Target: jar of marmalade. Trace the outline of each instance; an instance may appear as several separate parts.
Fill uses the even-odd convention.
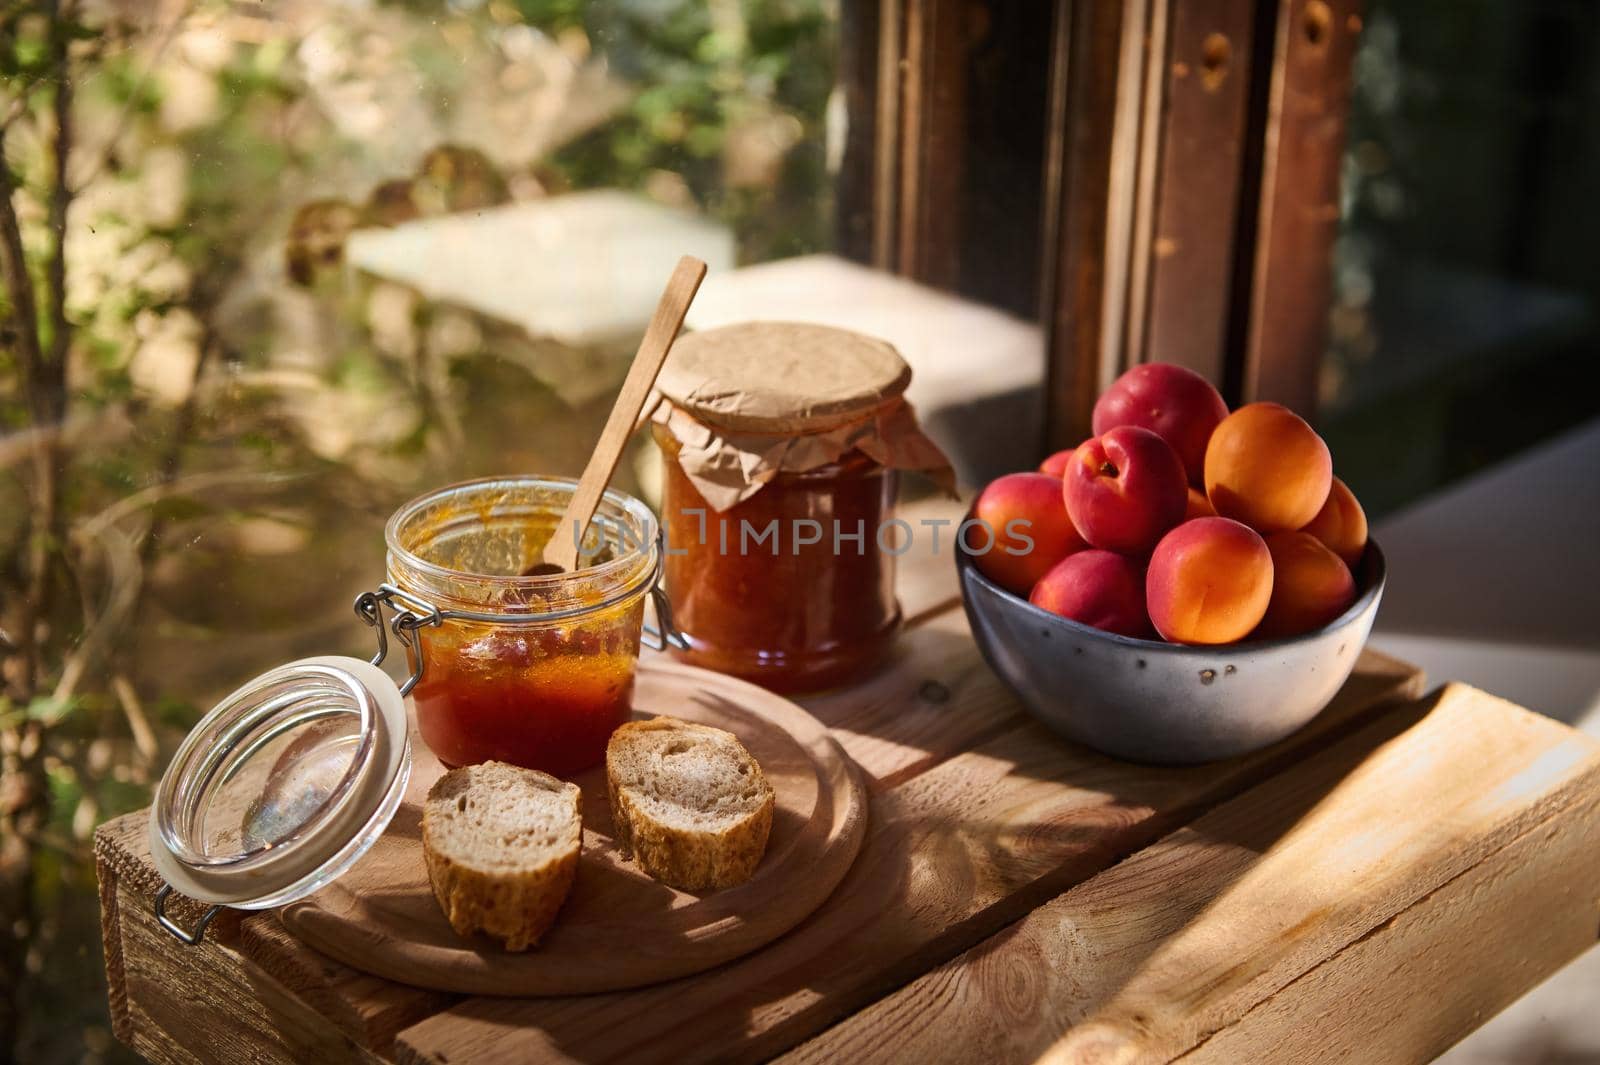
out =
[[[576,485],[571,479],[511,477],[463,483],[425,495],[403,506],[387,523],[388,582],[356,599],[356,611],[378,634],[378,654],[370,661],[336,655],[301,659],[256,676],[217,704],[186,737],[156,789],[149,826],[150,856],[165,882],[152,901],[158,925],[185,944],[202,943],[206,927],[222,908],[267,909],[301,899],[349,869],[384,832],[404,798],[413,758],[404,695],[413,693],[420,736],[450,766],[497,759],[569,777],[600,762],[613,729],[628,719],[640,640],[676,640],[660,580],[661,545],[657,522],[644,504],[619,492],[606,491],[580,551],[580,569],[555,576],[524,576],[542,557]],[[165,910],[174,891],[213,905],[187,928]],[[380,668],[388,652],[390,631],[407,651],[411,674],[401,685]],[[664,636],[642,626],[645,595],[654,597]]]
[[[397,510],[386,526],[388,582],[359,609],[376,616],[381,604],[400,616],[390,625],[406,644],[414,675],[405,690],[413,696],[420,735],[441,761],[453,766],[495,759],[567,777],[599,763],[613,729],[628,720],[646,596],[658,585],[660,546],[656,519],[643,503],[619,492],[607,491],[586,536],[581,569],[553,576],[526,576],[556,528],[576,482],[559,478],[511,477],[461,483],[423,496]]]
[[[908,548],[908,530],[893,523],[898,469],[923,469],[948,485],[953,480],[946,457],[921,431],[904,396],[911,369],[889,344],[851,332],[817,325],[753,322],[689,334],[677,342],[656,384],[664,400],[655,410],[653,432],[666,460],[662,510],[666,531],[665,577],[685,660],[786,692],[815,691],[856,680],[884,662],[902,619],[894,593],[895,556]]]

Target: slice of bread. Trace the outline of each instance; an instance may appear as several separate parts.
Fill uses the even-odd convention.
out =
[[[617,842],[651,876],[677,888],[691,891],[732,886],[751,877],[764,854],[773,817],[774,793],[757,763],[733,733],[664,716],[650,720],[624,724],[615,731],[608,745],[606,763],[610,802]]]
[[[423,807],[422,842],[432,890],[453,929],[463,936],[479,930],[503,941],[507,951],[521,951],[536,943],[552,924],[575,879],[581,845],[580,788],[545,774],[496,761],[452,769],[432,786]]]

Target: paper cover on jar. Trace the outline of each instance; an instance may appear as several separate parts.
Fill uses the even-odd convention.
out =
[[[668,402],[658,402],[651,417],[665,426],[681,444],[678,459],[686,475],[713,508],[721,512],[754,495],[779,472],[803,472],[831,464],[856,449],[887,468],[922,471],[948,492],[954,490],[954,473],[944,452],[922,430],[911,405],[902,395],[912,376],[909,367],[890,344],[849,331],[802,323],[752,322],[691,334],[677,342],[656,386]]]

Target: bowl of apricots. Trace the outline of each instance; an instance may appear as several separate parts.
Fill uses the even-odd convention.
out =
[[[1385,585],[1385,563],[1357,499],[1335,475],[1329,448],[1309,424],[1284,406],[1258,401],[1231,411],[1207,380],[1182,367],[1151,362],[1129,370],[1095,403],[1090,440],[1047,458],[1038,470],[1003,475],[982,490],[961,529],[957,562],[967,614],[984,659],[1042,722],[1068,738],[1122,759],[1165,764],[1191,764],[1231,757],[1268,746],[1302,727],[1326,707],[1349,675],[1369,635]]]

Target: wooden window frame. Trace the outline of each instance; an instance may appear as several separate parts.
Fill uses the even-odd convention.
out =
[[[1094,397],[1124,369],[1154,357],[1188,366],[1217,383],[1231,403],[1270,398],[1312,416],[1323,353],[1352,62],[1361,24],[1358,0],[1057,0],[1032,8],[1051,43],[1042,152],[1041,254],[1017,276],[1038,285],[1037,311],[1046,333],[1045,447],[1068,446],[1086,436]],[[983,162],[973,157],[973,124],[986,118],[968,97],[967,49],[997,0],[845,0],[841,65],[852,121],[840,191],[840,247],[847,255],[931,285],[962,291],[962,186]]]

